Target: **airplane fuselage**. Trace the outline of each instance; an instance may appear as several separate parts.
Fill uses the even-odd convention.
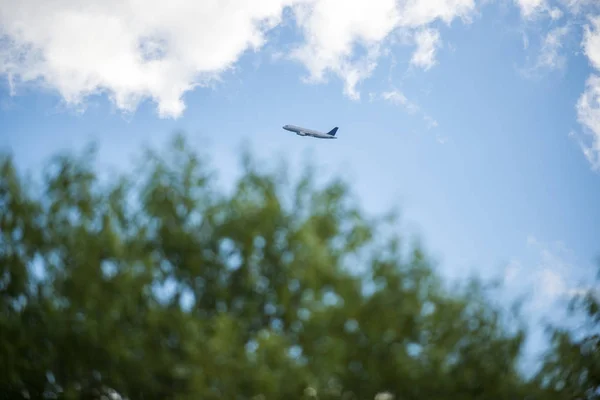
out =
[[[305,128],[293,125],[284,125],[283,128],[288,131],[293,132],[300,136],[309,136],[317,138],[326,139],[336,139],[335,134],[338,128],[336,127],[328,133]]]

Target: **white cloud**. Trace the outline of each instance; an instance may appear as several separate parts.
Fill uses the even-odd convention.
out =
[[[445,136],[438,134],[436,136],[436,140],[439,144],[443,145],[447,143],[448,142],[448,138]]]
[[[288,56],[303,64],[309,72],[308,81],[323,81],[326,73],[331,72],[343,80],[346,94],[352,98],[360,98],[356,86],[372,73],[391,33],[397,30],[420,29],[437,20],[449,23],[458,18],[468,22],[475,5],[474,0],[296,0],[266,0],[251,3],[243,0],[219,1],[192,1],[90,0],[83,3],[75,0],[0,0],[0,74],[7,76],[12,88],[17,84],[26,82],[40,84],[59,93],[69,105],[84,105],[88,95],[105,92],[121,110],[134,111],[142,100],[149,98],[157,102],[159,114],[164,117],[179,117],[185,109],[183,95],[197,86],[206,86],[219,79],[223,72],[233,67],[246,50],[259,50],[267,41],[267,33],[282,22],[284,9],[290,6],[304,38]],[[358,46],[362,46],[365,55],[357,55]]]
[[[563,13],[559,8],[555,7],[549,10],[549,14],[551,19],[555,21],[560,19],[563,15]]]
[[[419,107],[413,103],[408,100],[404,94],[397,90],[392,90],[390,91],[384,92],[380,95],[383,99],[397,105],[401,105],[407,109],[410,114],[414,113],[418,111]]]
[[[596,279],[594,268],[585,261],[581,261],[563,241],[546,242],[531,235],[526,238],[526,251],[517,259],[512,260],[504,267],[502,291],[498,294],[501,301],[511,303],[518,300],[517,304],[531,330],[526,345],[534,358],[544,353],[544,342],[549,338],[545,335],[543,327],[548,323],[566,328],[575,326],[580,323],[579,318],[570,314],[566,306],[574,297],[592,293],[597,293],[600,288]]]
[[[520,9],[521,13],[524,18],[531,18],[541,11],[545,9],[547,5],[545,0],[515,0]]]
[[[570,34],[574,32],[573,26],[580,26],[579,20],[583,17],[589,21],[583,26],[583,37],[580,45],[593,70],[585,83],[585,88],[575,105],[578,122],[582,125],[584,133],[588,136],[587,140],[578,134],[571,132],[568,136],[576,140],[593,170],[600,172],[600,3],[596,0],[514,0],[519,7],[523,18],[531,20],[546,13],[553,22],[565,17],[566,21],[562,27],[556,27],[546,32],[542,42],[541,49],[533,65],[520,71],[527,77],[537,77],[540,70],[561,69],[565,67],[566,59],[563,48],[566,40]],[[528,38],[524,36],[524,47],[527,48],[529,43]]]
[[[543,42],[541,52],[538,59],[537,67],[560,68],[563,66],[565,61],[564,56],[560,55],[559,51],[563,45],[562,41],[569,31],[569,27],[567,26],[555,28],[548,32]]]
[[[576,105],[578,122],[582,124],[585,130],[591,137],[591,144],[587,144],[580,140],[580,145],[584,154],[591,166],[593,170],[600,171],[600,76],[596,75],[592,75],[586,80],[585,90],[580,97]]]
[[[594,7],[598,7],[598,3],[597,0],[559,0],[568,10],[572,14],[588,13],[593,10]]]
[[[427,70],[436,64],[435,53],[440,44],[440,35],[437,30],[429,28],[423,28],[415,33],[415,39],[417,46],[417,48],[412,57],[410,63],[416,66],[421,67]]]
[[[434,128],[438,126],[438,122],[433,118],[430,116],[426,114],[425,114],[423,118],[427,124],[428,128]]]
[[[340,77],[345,83],[344,90],[347,95],[354,99],[361,97],[356,89],[358,83],[371,75],[376,66],[385,41],[394,30],[419,29],[439,19],[448,24],[458,17],[468,23],[475,6],[475,0],[406,0],[399,2],[395,0],[313,0],[295,7],[295,13],[298,24],[304,32],[305,42],[292,52],[292,58],[305,64],[309,72],[308,82],[324,82],[326,72],[332,72]],[[361,57],[356,57],[355,46],[360,45],[366,54]]]
[[[509,284],[513,282],[518,275],[522,268],[519,262],[515,260],[512,260],[506,267],[504,273],[504,282]]]
[[[544,71],[559,70],[563,69],[566,65],[566,57],[563,49],[565,45],[565,41],[571,31],[571,25],[568,23],[563,26],[554,28],[548,31],[542,39],[540,48],[534,62],[529,66],[521,69],[520,72],[525,78],[539,78]],[[525,46],[525,50],[529,44],[528,39]]]
[[[523,45],[523,49],[525,49],[526,50],[529,46],[529,39],[527,35],[525,34],[523,34],[522,37]]]
[[[532,20],[547,15],[551,20],[555,21],[560,19],[564,16],[564,12],[557,6],[551,6],[550,1],[544,0],[514,0],[520,10],[522,17],[527,20]],[[581,0],[557,0],[571,12],[574,12],[577,8],[581,6]]]
[[[530,311],[539,311],[551,307],[558,301],[563,301],[594,288],[590,285],[590,281],[593,277],[588,271],[577,267],[577,262],[573,253],[565,244],[559,241],[547,243],[541,241],[530,235],[527,239],[527,246],[534,251],[533,260],[529,263],[525,263],[521,260],[513,260],[506,267],[504,271],[504,280],[511,292],[530,295]]]
[[[310,72],[309,81],[320,82],[324,80],[324,73],[329,70],[343,78],[345,85],[345,93],[352,98],[360,98],[356,88],[357,83],[370,75],[376,65],[380,50],[379,45],[397,25],[400,18],[395,0],[350,1],[344,0],[321,0],[303,4],[295,7],[296,22],[304,32],[306,41],[292,52],[292,58],[304,64]],[[352,59],[356,42],[366,48],[366,55],[357,59]]]
[[[0,55],[0,73],[25,81],[42,80],[45,85],[58,90],[68,104],[81,104],[85,96],[106,90],[120,109],[133,111],[144,97],[156,100],[160,116],[179,116],[185,108],[181,95],[197,86],[206,84],[232,65],[247,48],[260,48],[265,41],[264,32],[279,23],[285,0],[267,0],[256,3],[175,0],[171,2],[130,0],[125,2],[115,1],[87,1],[83,3],[73,0],[51,1],[22,0],[18,1],[2,0],[0,4],[0,32],[8,37],[5,49]]]
[[[565,17],[566,23],[561,27],[557,27],[547,31],[542,42],[541,50],[533,66],[521,71],[527,77],[535,76],[542,69],[563,69],[567,60],[562,52],[565,40],[574,30],[573,26],[580,26],[579,21],[582,17],[588,20],[587,24],[583,25],[583,37],[581,43],[581,47],[593,71],[585,82],[585,88],[575,106],[578,121],[583,128],[583,132],[587,138],[573,132],[568,135],[578,143],[592,170],[600,172],[600,3],[596,0],[514,0],[520,8],[523,17],[530,20],[545,13],[554,21]]]
[[[589,18],[592,26],[586,25],[584,28],[584,34],[582,44],[584,50],[584,54],[588,57],[590,63],[595,69],[600,70],[600,15],[595,17]]]
[[[403,93],[396,89],[380,93],[380,98],[391,103],[405,108],[409,114],[414,114],[420,111],[422,117],[426,124],[428,129],[435,128],[438,126],[438,122],[433,118],[425,112],[416,104],[408,99]],[[446,143],[447,138],[438,135],[437,141],[442,144]],[[377,96],[374,92],[369,94],[370,101],[373,101]]]
[[[591,137],[591,144],[580,143],[585,156],[594,170],[600,171],[600,76],[596,74],[592,74],[586,81],[585,88],[576,105],[578,122],[583,125],[584,129]],[[583,50],[589,61],[592,67],[600,72],[600,16],[590,19],[592,27],[588,26],[584,27],[584,35],[582,43]]]
[[[405,0],[400,2],[400,17],[399,25],[403,27],[416,28],[426,25],[438,19],[449,25],[454,19],[459,18],[465,22],[470,22],[472,13],[475,7],[475,0]]]

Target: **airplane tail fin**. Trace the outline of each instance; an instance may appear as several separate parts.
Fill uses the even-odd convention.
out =
[[[338,129],[338,127],[334,127],[331,131],[328,132],[329,135],[334,136],[335,136]]]

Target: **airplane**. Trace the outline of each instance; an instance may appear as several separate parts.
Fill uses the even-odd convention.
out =
[[[327,139],[338,139],[335,137],[338,127],[334,127],[331,131],[327,132],[322,132],[304,128],[292,125],[284,125],[282,129],[293,132],[300,136],[311,136],[316,138]]]

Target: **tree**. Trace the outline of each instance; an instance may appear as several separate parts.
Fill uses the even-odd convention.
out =
[[[544,393],[537,383],[524,381],[516,367],[525,335],[524,328],[511,333],[501,322],[501,313],[487,301],[483,289],[475,283],[458,292],[447,291],[421,247],[407,246],[399,235],[386,233],[397,221],[391,217],[366,218],[346,183],[337,179],[319,187],[309,164],[298,181],[291,184],[287,176],[261,168],[248,152],[242,156],[243,174],[230,195],[218,189],[216,178],[206,159],[189,150],[183,137],[177,135],[165,157],[148,150],[136,171],[103,182],[93,167],[93,150],[80,156],[58,155],[50,161],[41,185],[36,186],[21,176],[9,155],[0,161],[0,298],[0,393],[35,398],[60,394],[66,398],[97,398],[109,387],[132,399],[237,399],[274,398],[365,399],[386,391],[400,399],[515,399]]]
[[[576,330],[559,327],[549,327],[552,340],[552,346],[547,353],[544,364],[537,377],[540,384],[548,388],[562,398],[589,400],[600,400],[600,293],[596,290],[588,290],[574,297],[570,305],[572,315],[583,318],[583,324]]]

